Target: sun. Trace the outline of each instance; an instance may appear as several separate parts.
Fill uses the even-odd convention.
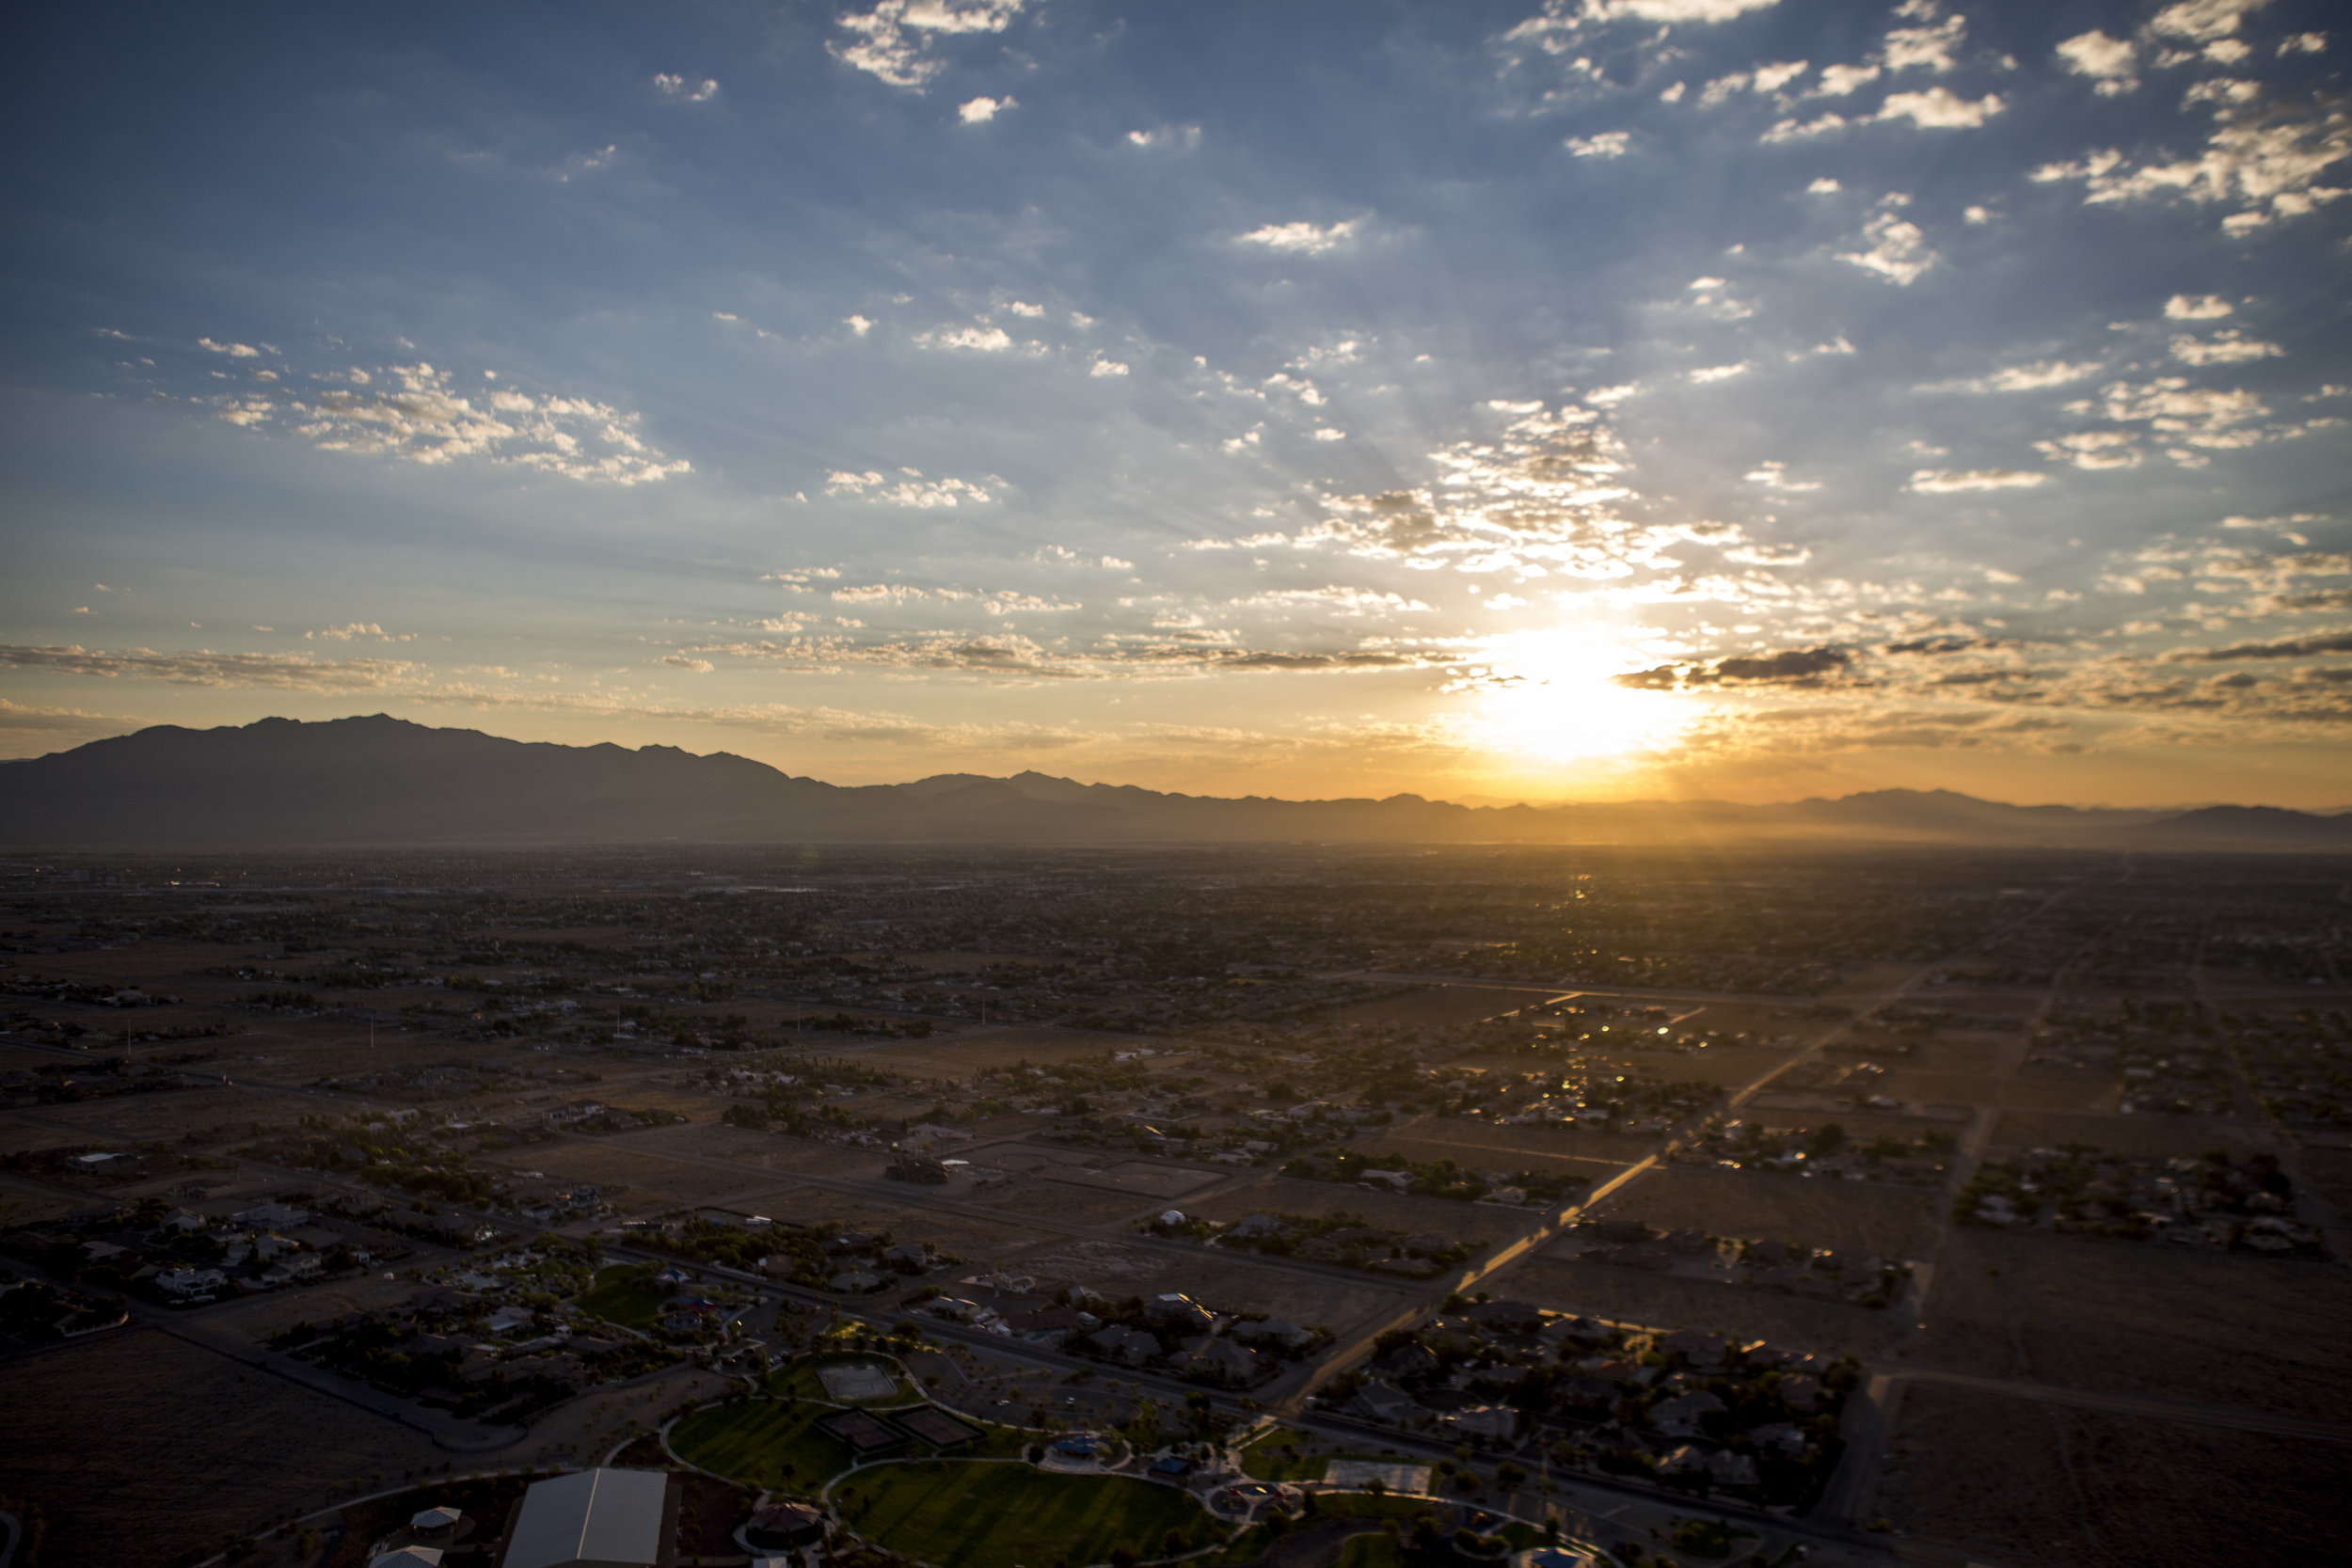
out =
[[[1646,662],[1622,641],[1616,628],[1596,626],[1504,634],[1490,641],[1486,651],[1494,682],[1481,690],[1472,724],[1486,749],[1554,764],[1623,757],[1658,751],[1675,741],[1691,721],[1687,705],[1666,694],[1623,687],[1613,678]]]

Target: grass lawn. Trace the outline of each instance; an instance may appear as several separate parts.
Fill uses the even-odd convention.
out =
[[[681,1457],[707,1470],[751,1485],[813,1497],[824,1481],[850,1465],[851,1456],[845,1447],[812,1427],[832,1407],[804,1404],[790,1410],[778,1403],[745,1402],[712,1406],[684,1418],[670,1432],[671,1448]]]
[[[1176,1528],[1198,1542],[1208,1540],[1216,1527],[1186,1495],[1171,1488],[1126,1478],[1051,1476],[1021,1465],[928,1461],[870,1468],[847,1482],[855,1492],[848,1513],[856,1529],[883,1547],[946,1568],[1010,1568],[1014,1564],[1088,1563],[1104,1561],[1122,1543],[1144,1556],[1160,1556],[1166,1532]]]
[[[660,1306],[672,1293],[666,1288],[651,1284],[652,1276],[660,1271],[658,1264],[611,1266],[598,1272],[593,1288],[576,1299],[574,1305],[585,1314],[640,1331],[650,1330],[660,1316]]]
[[[1320,1481],[1326,1479],[1328,1465],[1335,1459],[1356,1459],[1381,1465],[1404,1463],[1393,1456],[1380,1457],[1359,1453],[1305,1453],[1314,1440],[1298,1432],[1276,1427],[1251,1443],[1242,1451],[1243,1471],[1254,1479],[1275,1481]]]

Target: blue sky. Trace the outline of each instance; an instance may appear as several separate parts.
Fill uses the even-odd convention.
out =
[[[6,176],[0,753],[34,753],[143,724],[380,711],[535,738],[728,749],[842,783],[1022,768],[1187,790],[1549,799],[1666,793],[1763,799],[1909,784],[2028,799],[2352,804],[2352,528],[2346,528],[2348,52],[2329,8],[2288,1],[2000,8],[1645,0],[1434,5],[860,0],[847,6],[50,8],[9,57]]]

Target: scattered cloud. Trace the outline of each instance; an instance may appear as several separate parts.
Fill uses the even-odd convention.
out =
[[[1307,255],[1322,255],[1341,246],[1354,238],[1359,230],[1361,220],[1347,220],[1323,227],[1304,221],[1266,225],[1235,237],[1236,243],[1260,245],[1272,250]]]
[[[92,650],[79,646],[0,644],[0,665],[89,676],[147,678],[183,685],[217,688],[250,687],[337,692],[389,689],[399,685],[419,667],[410,662],[372,658],[323,659],[301,655],[220,653],[207,650],[163,653],[149,649]]]
[[[844,13],[836,24],[852,37],[835,40],[829,46],[834,57],[892,86],[920,89],[946,70],[946,62],[931,52],[938,38],[946,36],[1003,33],[1022,8],[1025,0],[879,0],[870,11]]]
[[[1933,393],[1949,392],[1976,394],[2039,390],[2067,385],[2090,377],[2104,368],[2104,360],[2069,361],[2046,360],[2005,367],[1985,376],[1919,385],[1915,391]]]
[[[920,509],[955,508],[965,502],[984,505],[995,499],[987,485],[957,478],[928,479],[917,469],[902,467],[890,476],[875,470],[861,472],[833,470],[827,475],[826,494],[879,503]],[[1003,483],[992,476],[989,484]]]
[[[654,75],[653,83],[658,91],[666,96],[692,103],[707,103],[716,98],[721,90],[716,79],[705,79],[695,84],[680,74],[664,72]]]
[[[1882,105],[1875,119],[1881,120],[1907,119],[1921,129],[1966,129],[1979,127],[1991,117],[2004,111],[2004,101],[1994,93],[1972,102],[1961,98],[1940,86],[1924,90],[1891,94]]]
[[[2194,366],[2236,363],[2283,356],[2285,351],[2275,343],[2247,337],[2240,331],[2233,329],[2218,332],[2209,338],[2200,339],[2185,334],[2173,336],[2169,343],[2171,357]]]
[[[1910,286],[1942,258],[1926,243],[1925,232],[1892,210],[1882,210],[1865,224],[1864,238],[1869,242],[1868,249],[1837,253],[1837,259],[1858,266],[1899,286]]]
[[[1009,351],[1015,346],[1013,339],[1001,326],[965,325],[957,327],[931,329],[916,334],[914,341],[919,345],[928,348],[985,353],[1000,353]]]
[[[453,390],[453,372],[422,362],[369,372],[354,371],[346,377],[356,388],[329,386],[313,392],[243,393],[212,402],[215,417],[247,429],[279,426],[327,451],[394,457],[429,466],[469,460],[538,469],[581,482],[633,485],[691,471],[685,459],[672,460],[639,435],[640,416],[589,399],[501,388],[477,400]]]
[[[2096,92],[2109,97],[2132,91],[2138,84],[2136,72],[2137,50],[2131,41],[2114,39],[2096,29],[2064,40],[2056,46],[2056,53],[2071,72],[2093,79]]]
[[[1616,158],[1625,155],[1629,149],[1631,132],[1619,130],[1584,136],[1570,136],[1564,145],[1577,157]]]
[[[2344,188],[2320,183],[2328,170],[2352,155],[2352,113],[2331,103],[2302,105],[2263,99],[2259,92],[2241,93],[2206,83],[2190,96],[2212,106],[2217,122],[2201,153],[2188,159],[2137,164],[2113,148],[2033,169],[2027,178],[2040,182],[2081,181],[2087,204],[2124,203],[2166,197],[2236,207],[2220,224],[2227,233],[2243,234],[2281,219],[2302,215],[2346,194]]]
[[[962,124],[977,124],[989,122],[1001,113],[1018,106],[1017,101],[1009,95],[1002,98],[978,96],[959,105],[958,113]]]
[[[2208,320],[2227,317],[2233,313],[2234,307],[2216,294],[2196,295],[2173,294],[2167,302],[2164,312],[2169,320]]]
[[[1686,378],[1694,384],[1707,385],[1717,383],[1741,375],[1754,368],[1753,361],[1743,360],[1737,362],[1695,369],[1688,372]]]
[[[1960,494],[2011,488],[2031,488],[2044,483],[2047,476],[2040,471],[2010,469],[1922,470],[1913,473],[1904,489],[1922,494]]]

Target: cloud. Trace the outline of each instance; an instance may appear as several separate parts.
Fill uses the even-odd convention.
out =
[[[1623,156],[1629,149],[1631,132],[1620,130],[1585,136],[1571,136],[1563,144],[1577,157],[1614,158]]]
[[[835,470],[829,472],[825,488],[828,495],[844,496],[873,502],[921,509],[956,508],[965,500],[983,505],[995,499],[985,485],[958,478],[929,480],[918,470],[901,467],[893,477],[875,471],[857,472]],[[847,591],[834,593],[834,598],[842,598]],[[990,483],[1002,483],[992,476]]]
[[[1891,30],[1885,38],[1883,55],[1888,71],[1899,71],[1921,67],[1938,74],[1953,70],[1958,65],[1955,52],[1964,38],[1966,24],[1964,17],[1955,14],[1938,24]],[[1902,10],[1909,13],[1913,8],[1907,6]]]
[[[675,653],[662,657],[658,662],[662,666],[677,668],[699,673],[708,673],[714,671],[715,665],[708,659]]]
[[[2283,356],[2285,351],[2275,343],[2249,338],[2232,328],[2201,340],[2184,334],[2173,337],[2169,344],[2171,356],[2182,362],[2197,366],[2235,363]]]
[[[1323,255],[1355,238],[1362,220],[1347,220],[1327,226],[1319,226],[1303,221],[1266,225],[1235,237],[1235,243],[1261,245],[1272,250],[1310,255]]]
[[[1882,76],[1882,68],[1876,64],[1857,65],[1839,64],[1824,68],[1820,73],[1819,84],[1810,97],[1847,96]]]
[[[880,0],[869,12],[842,14],[836,24],[854,37],[829,44],[831,54],[845,64],[873,75],[888,85],[919,89],[944,71],[946,64],[929,52],[938,36],[1003,33],[1024,6],[1024,0]]]
[[[361,390],[334,387],[310,394],[246,393],[213,402],[215,416],[245,428],[258,428],[277,420],[322,450],[393,457],[437,467],[466,459],[539,469],[582,482],[635,485],[691,471],[688,461],[669,459],[637,434],[640,417],[591,400],[559,395],[537,396],[511,387],[496,389],[481,402],[453,390],[452,372],[421,363],[347,376]]]
[[[961,120],[966,124],[987,123],[1002,112],[1018,106],[1017,101],[1009,95],[1001,99],[986,96],[977,97],[961,104],[958,110]]]
[[[1818,177],[1809,183],[1805,190],[1808,195],[1822,196],[1837,194],[1844,188],[1835,177]]]
[[[1319,442],[1334,442],[1348,439],[1345,431],[1322,426],[1311,433],[1311,438]]]
[[[2188,446],[2201,448],[2236,448],[2257,444],[2265,437],[2261,431],[2246,428],[2270,412],[2255,394],[2246,390],[2193,388],[2183,376],[2159,377],[2143,384],[2114,382],[2102,389],[2100,411],[2118,423],[2145,422],[2155,432]]]
[[[1089,374],[1093,377],[1120,377],[1130,374],[1130,367],[1124,362],[1106,359],[1097,359],[1089,366]]]
[[[2164,657],[2169,661],[2212,662],[2287,659],[2352,652],[2352,629],[2295,639],[2213,648],[2186,648],[2174,650]]]
[[[2216,294],[2198,295],[2175,294],[2168,299],[2164,311],[2167,318],[2173,320],[2208,320],[2227,317],[2233,313],[2234,307]]]
[[[2228,203],[2238,207],[2220,225],[2227,233],[2241,234],[2280,219],[2305,214],[2346,193],[2319,182],[2329,168],[2352,155],[2352,115],[2335,104],[2301,105],[2250,99],[2240,103],[2235,94],[2211,90],[2191,96],[2211,104],[2217,120],[2201,153],[2189,159],[2134,166],[2122,152],[2111,149],[2032,169],[2027,178],[2039,182],[2080,180],[2086,186],[2085,204],[2123,203],[2169,196],[2200,203]]]
[[[1781,119],[1760,135],[1759,140],[1768,144],[1812,137],[1828,134],[1844,128],[1850,123],[1844,117],[1835,113],[1826,113],[1810,121],[1801,122],[1793,119]]]
[[[1820,489],[1822,483],[1818,481],[1799,481],[1790,479],[1787,473],[1787,463],[1775,460],[1763,462],[1756,468],[1742,476],[1745,482],[1759,484],[1773,490],[1787,492],[1808,492]]]
[[[1321,588],[1268,591],[1232,601],[1234,608],[1279,609],[1326,608],[1343,614],[1359,616],[1368,613],[1432,613],[1430,604],[1391,592],[1328,585]]]
[[[1731,657],[1710,664],[1666,665],[1613,677],[1615,684],[1638,689],[1666,690],[1709,686],[1774,686],[1817,687],[1851,665],[1851,655],[1832,645],[1805,649],[1788,650],[1767,655]]]
[[[1942,258],[1926,244],[1923,230],[1892,211],[1881,211],[1865,223],[1864,238],[1871,242],[1867,250],[1837,253],[1837,259],[1870,271],[1899,286],[1909,286]]]
[[[843,319],[843,324],[850,327],[853,336],[862,338],[867,335],[875,325],[873,321],[861,315],[854,314]]]
[[[221,343],[207,337],[199,339],[199,345],[216,354],[222,354],[234,358],[246,358],[258,357],[261,351],[253,346],[238,342]]]
[[[1905,485],[1906,490],[1926,494],[1956,494],[2010,488],[2029,488],[2043,484],[2047,476],[2038,471],[2009,469],[1977,469],[1973,470],[1921,470],[1915,472]]]
[[[665,72],[656,74],[652,80],[656,88],[665,96],[675,98],[691,103],[701,103],[709,102],[719,95],[720,86],[714,79],[706,79],[696,84],[678,74]]]
[[[0,644],[0,665],[107,678],[134,677],[211,688],[254,687],[325,691],[377,690],[400,687],[418,666],[410,662],[368,658],[327,660],[298,655],[222,653],[207,650],[164,653],[143,648],[113,651],[90,650],[80,646]]]
[[[2033,443],[2036,449],[2052,460],[2065,462],[2076,467],[2093,470],[2136,467],[2141,460],[2134,436],[2127,432],[2082,432]]]
[[[96,736],[121,733],[135,726],[133,721],[71,708],[41,707],[21,705],[0,697],[0,731],[59,734],[79,736]]]
[[[1738,362],[1696,369],[1687,372],[1687,379],[1696,384],[1705,385],[1717,383],[1741,375],[1754,368],[1753,361],[1744,360]]]
[[[1976,394],[2038,390],[2070,384],[2091,376],[2103,369],[2103,360],[2073,361],[2049,360],[2006,367],[1986,376],[1915,386],[1914,391],[1931,393],[1952,392]]]
[[[2138,84],[2135,72],[2137,51],[2131,42],[2111,38],[2096,29],[2060,41],[2055,51],[2071,72],[2093,79],[2098,93],[2110,97],[2133,90]]]
[[[1919,91],[1890,94],[1874,118],[1880,121],[1909,118],[1920,129],[1953,129],[1979,127],[1992,116],[2002,112],[2006,104],[1996,93],[1973,102],[1962,99],[1941,86]]]
[[[915,335],[914,341],[918,345],[929,348],[991,353],[1007,352],[1014,346],[1014,340],[1000,327],[974,325],[931,329]]]
[[[2148,24],[2150,32],[2197,42],[2205,42],[2236,34],[2244,14],[2263,8],[2267,0],[2182,0],[2158,11]]]

